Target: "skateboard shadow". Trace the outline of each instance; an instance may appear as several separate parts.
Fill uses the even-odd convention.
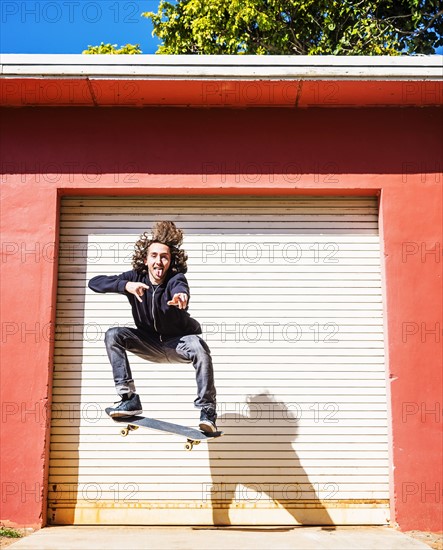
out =
[[[284,508],[289,515],[286,522],[280,520],[272,521],[270,512],[264,512],[270,517],[269,524],[323,525],[334,529],[332,519],[318,496],[314,486],[305,471],[292,444],[298,435],[298,420],[284,403],[278,401],[268,392],[248,397],[241,412],[220,414],[217,421],[219,429],[225,432],[222,443],[208,445],[212,484],[210,493],[213,515],[213,524],[217,526],[229,526],[239,521],[230,522],[233,510],[248,507],[265,509]],[[259,520],[262,525],[267,522]]]

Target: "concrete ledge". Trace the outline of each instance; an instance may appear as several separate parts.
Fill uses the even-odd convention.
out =
[[[224,528],[192,527],[88,527],[66,526],[45,528],[13,544],[14,550],[70,550],[88,548],[99,550],[120,550],[125,547],[134,550],[194,550],[198,548],[208,548],[212,550],[232,549],[253,550],[318,550],[322,549],[341,550],[409,550],[430,549],[428,545],[387,527],[340,527],[335,529],[316,527],[230,527]]]

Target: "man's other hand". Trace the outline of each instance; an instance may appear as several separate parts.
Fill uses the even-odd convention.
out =
[[[149,286],[143,283],[139,282],[132,282],[128,281],[126,284],[125,289],[128,292],[134,295],[135,295],[139,302],[143,302],[141,298],[144,294],[146,289],[150,290],[149,289]]]
[[[188,298],[187,294],[183,293],[176,293],[171,300],[166,303],[171,306],[175,306],[179,308],[180,309],[185,309],[187,306]]]

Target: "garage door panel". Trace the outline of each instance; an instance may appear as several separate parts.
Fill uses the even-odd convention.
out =
[[[356,523],[363,516],[368,523],[386,523],[388,504],[388,438],[379,234],[377,200],[372,197],[243,197],[71,197],[62,199],[60,222],[59,274],[51,426],[49,517],[53,523],[168,523],[209,523],[256,524],[265,518],[272,523]],[[130,269],[134,242],[155,220],[172,219],[186,232],[184,246],[189,256],[187,277],[191,287],[190,313],[202,323],[203,334],[213,354],[218,394],[219,427],[227,433],[223,438],[185,453],[181,438],[141,429],[122,439],[118,427],[104,414],[104,408],[116,400],[110,367],[103,344],[103,335],[110,326],[134,326],[125,296],[96,294],[87,289],[87,280],[97,274],[118,274]],[[191,425],[196,424],[194,372],[191,365],[151,365],[132,355],[131,364],[146,415]]]

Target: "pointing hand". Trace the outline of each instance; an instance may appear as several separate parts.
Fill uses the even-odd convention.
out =
[[[139,282],[132,282],[128,281],[126,284],[125,289],[128,292],[136,296],[136,297],[139,302],[143,302],[142,301],[141,297],[145,294],[144,293],[147,288],[149,291],[149,286],[143,283]]]
[[[176,293],[171,300],[167,302],[168,305],[175,306],[179,308],[180,309],[185,309],[187,306],[188,298],[187,294],[183,293]]]

